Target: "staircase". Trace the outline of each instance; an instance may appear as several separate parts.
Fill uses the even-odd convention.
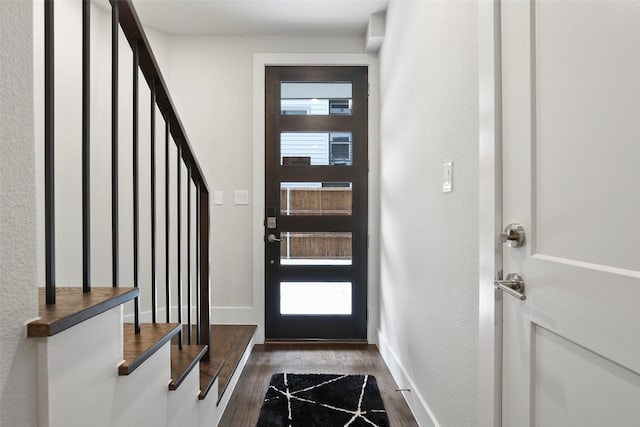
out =
[[[41,318],[28,324],[27,335],[38,340],[38,376],[41,425],[52,426],[215,426],[219,421],[251,351],[256,327],[252,325],[211,325],[213,351],[209,361],[202,361],[207,346],[185,345],[180,349],[176,339],[182,328],[176,323],[141,324],[141,333],[135,334],[133,323],[123,323],[123,304],[139,295],[136,288],[109,288],[92,288],[90,293],[83,293],[81,288],[59,288],[55,306],[45,304],[44,289],[40,293]]]
[[[111,228],[111,287],[93,287],[91,248],[99,245],[90,233],[97,214],[92,209],[91,181],[105,179],[92,170],[91,151],[97,144],[91,140],[92,36],[91,24],[96,21],[92,0],[79,0],[75,6],[81,7],[82,37],[82,139],[81,143],[82,221],[77,227],[82,236],[82,287],[56,286],[56,239],[67,239],[72,230],[56,230],[56,192],[70,192],[55,182],[56,134],[56,69],[54,0],[44,0],[45,69],[44,102],[45,249],[46,279],[39,295],[39,319],[27,324],[27,336],[37,342],[40,425],[68,427],[103,426],[216,426],[252,349],[256,327],[252,325],[211,325],[209,237],[210,215],[208,186],[131,0],[111,0],[111,130],[110,147],[111,221],[105,225]],[[131,48],[132,118],[126,129],[132,140],[121,141],[120,85],[122,81],[119,48],[122,33]],[[131,233],[123,243],[122,219],[123,185],[120,156],[123,148],[132,149],[131,192]],[[149,93],[149,174],[146,183],[140,177],[140,86]],[[156,142],[157,120],[164,123],[164,142]],[[122,272],[125,266],[133,272],[129,286],[123,286]],[[149,276],[141,274],[143,253],[149,261]],[[140,203],[150,203],[149,218],[140,214]],[[119,251],[125,245],[133,245],[132,257],[125,256]],[[151,229],[149,241],[141,241],[141,228]],[[158,162],[156,156],[164,148],[164,162]],[[164,204],[158,202],[159,191],[164,195]],[[141,74],[147,86],[138,81]],[[165,242],[157,241],[162,232]]]

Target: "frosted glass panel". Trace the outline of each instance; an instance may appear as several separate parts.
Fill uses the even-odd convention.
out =
[[[345,165],[350,166],[353,162],[352,134],[347,132],[282,132],[280,138],[280,149],[281,165],[292,166],[300,165],[313,166],[329,165],[336,166]]]
[[[348,232],[281,232],[280,237],[281,265],[352,265],[352,233]]]
[[[333,215],[352,215],[352,183],[348,182],[282,182],[280,186],[280,214],[288,216],[301,216],[318,215],[322,216]]]
[[[352,288],[352,282],[280,282],[280,314],[285,315],[350,315],[352,311],[352,304],[351,300]]]
[[[281,115],[352,115],[352,83],[309,83],[283,82],[281,85]]]

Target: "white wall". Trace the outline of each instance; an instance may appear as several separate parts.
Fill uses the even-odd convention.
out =
[[[380,333],[381,349],[401,386],[411,388],[405,395],[421,425],[462,426],[474,425],[477,405],[478,313],[478,146],[477,3],[469,1],[395,1],[389,6],[385,39],[380,55],[381,113],[381,260]],[[450,161],[454,162],[453,193],[442,193],[442,165]]]
[[[254,253],[255,245],[263,245],[261,238],[257,242],[254,230],[262,225],[262,215],[254,215],[254,210],[262,211],[262,207],[233,205],[233,190],[249,190],[250,200],[254,201],[254,192],[264,192],[263,187],[256,184],[256,174],[264,173],[254,164],[263,164],[263,159],[254,159],[254,105],[257,87],[254,83],[254,54],[307,54],[305,64],[313,60],[314,55],[318,55],[318,63],[322,62],[322,54],[361,54],[365,51],[363,37],[334,38],[329,37],[230,36],[226,37],[170,37],[170,53],[169,88],[212,191],[219,190],[224,191],[224,205],[212,207],[212,284],[213,320],[217,322],[249,322],[263,324],[263,300],[257,287],[263,287],[263,282],[255,286],[254,267],[264,262]]]
[[[36,345],[33,340],[25,340],[25,324],[37,317],[36,252],[36,218],[34,132],[33,60],[33,6],[31,2],[19,1],[1,1],[0,7],[0,216],[0,426],[36,426],[37,418]]]

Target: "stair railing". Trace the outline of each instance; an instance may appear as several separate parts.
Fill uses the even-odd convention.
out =
[[[157,251],[156,230],[158,225],[156,217],[156,108],[161,112],[165,122],[164,148],[165,152],[165,280],[166,323],[172,321],[171,294],[173,285],[177,296],[177,322],[183,324],[182,241],[183,220],[182,215],[182,168],[186,169],[187,239],[187,276],[186,327],[188,344],[193,342],[192,328],[196,328],[195,341],[201,345],[210,345],[210,293],[209,248],[210,222],[209,191],[204,175],[192,148],[138,16],[131,0],[110,0],[111,8],[112,71],[111,80],[111,206],[112,286],[119,287],[119,189],[120,183],[118,167],[119,150],[118,93],[119,27],[132,48],[133,60],[132,78],[133,82],[132,152],[133,156],[133,287],[139,287],[140,230],[139,197],[139,71],[141,71],[150,89],[150,152],[151,256],[151,288],[152,322],[158,322],[156,260]],[[44,87],[45,191],[45,256],[46,304],[55,304],[56,289],[55,258],[55,200],[54,81],[54,0],[44,0],[45,83]],[[83,292],[91,292],[90,231],[91,212],[90,127],[90,14],[91,0],[82,0],[82,246]],[[175,170],[177,210],[175,224],[171,222],[170,189],[171,169],[169,152],[172,139],[175,143],[177,151]],[[177,283],[172,284],[170,267],[171,263],[170,250],[172,244],[176,245]],[[140,330],[140,306],[138,298],[134,302],[134,327],[137,334]],[[191,187],[195,188],[196,222],[193,233]],[[194,237],[196,250],[196,272],[192,275],[192,241]],[[171,226],[176,226],[176,242],[170,242]],[[192,296],[195,300],[196,319],[192,319]],[[204,359],[210,359],[208,350]],[[180,333],[180,346],[184,339]]]

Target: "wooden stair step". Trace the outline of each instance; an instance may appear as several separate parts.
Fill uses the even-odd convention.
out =
[[[56,291],[56,303],[51,305],[45,303],[45,288],[39,288],[39,319],[29,323],[27,327],[27,337],[45,337],[52,336],[97,315],[105,312],[134,298],[139,295],[139,289],[131,287],[93,287],[89,293],[83,293],[82,287],[58,287]]]
[[[176,390],[194,367],[198,366],[198,363],[207,351],[208,346],[204,345],[189,345],[183,344],[182,349],[177,345],[171,345],[171,380],[169,384],[169,390]]]
[[[223,395],[226,390],[230,380],[237,368],[242,357],[257,329],[257,325],[212,325],[211,330],[212,359],[226,360],[219,374],[219,380],[218,403]]]
[[[200,387],[199,400],[205,399],[219,375],[225,363],[224,357],[213,356],[211,352],[209,352],[209,360],[200,360]],[[188,337],[189,327],[188,325],[183,325],[182,334],[183,343],[189,343]],[[192,342],[197,342],[198,337],[196,325],[191,325],[192,338]],[[172,345],[177,345],[179,341],[179,336],[177,335],[172,338]],[[213,338],[211,342],[213,345]]]
[[[198,396],[199,400],[205,399],[225,364],[225,359],[217,358],[210,354],[210,360],[200,360],[200,392]]]
[[[127,375],[132,372],[166,343],[170,341],[172,337],[180,332],[182,326],[178,323],[162,323],[140,324],[140,334],[135,334],[134,325],[129,323],[123,325],[124,331],[124,360],[118,368],[119,375]]]

